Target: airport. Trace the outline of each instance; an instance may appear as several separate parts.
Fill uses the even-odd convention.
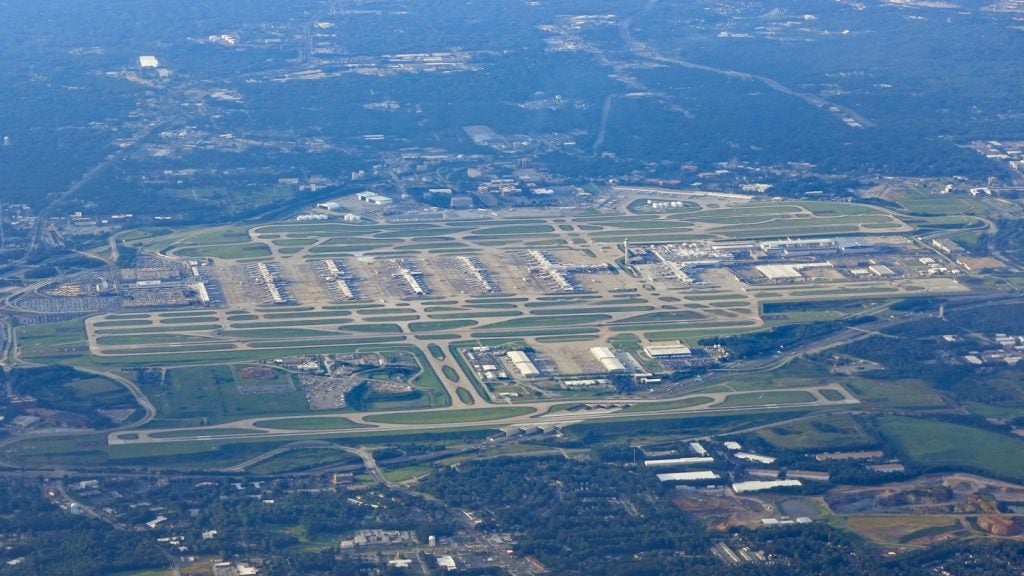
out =
[[[650,390],[651,401],[665,394],[681,399],[680,410],[714,410],[715,403],[734,404],[740,396],[688,403],[677,376],[721,363],[723,351],[699,344],[710,337],[748,332],[770,327],[761,308],[772,303],[966,293],[959,277],[970,273],[937,248],[911,236],[912,229],[890,212],[870,207],[763,199],[640,188],[622,196],[610,214],[536,217],[511,211],[499,216],[394,224],[384,220],[343,218],[366,202],[364,198],[340,199],[331,219],[260,225],[244,230],[245,243],[238,246],[179,244],[166,251],[165,258],[197,263],[205,289],[217,299],[191,313],[153,307],[141,314],[105,312],[86,319],[89,349],[96,362],[123,364],[187,364],[206,360],[238,362],[303,355],[329,364],[336,355],[403,350],[413,367],[393,391],[420,390],[429,395],[431,410],[475,410],[489,404],[527,409],[537,418],[564,401],[595,400],[603,409],[565,412],[574,419],[625,416],[640,410],[646,399],[625,401],[624,390]],[[846,391],[821,396],[812,390],[759,404],[761,410],[856,400]],[[626,207],[652,205],[651,198],[672,198],[701,208],[685,215],[637,213]],[[311,375],[303,377],[309,386],[344,391],[355,385]],[[195,429],[181,437],[201,438],[204,429]],[[290,433],[277,429],[263,432],[275,436]],[[365,426],[381,426],[369,419],[358,419]]]

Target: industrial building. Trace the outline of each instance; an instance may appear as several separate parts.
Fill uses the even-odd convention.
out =
[[[516,369],[524,377],[535,377],[540,375],[540,372],[532,361],[524,351],[509,351],[506,355]]]
[[[390,205],[394,202],[391,198],[372,192],[367,191],[356,194],[356,197],[359,201],[380,206]]]
[[[590,349],[591,354],[600,362],[606,371],[611,372],[621,372],[626,370],[625,366],[622,363],[609,348],[603,347],[594,347]]]
[[[764,464],[770,464],[774,463],[776,459],[774,457],[764,456],[756,454],[743,452],[736,452],[734,455],[735,457],[740,459],[759,463]]]
[[[817,481],[830,481],[830,474],[827,472],[804,470],[797,470],[791,469],[786,472],[787,478]]]
[[[881,277],[885,277],[894,276],[895,272],[890,268],[884,265],[876,264],[868,267],[868,269],[873,275]]]
[[[666,359],[686,357],[692,354],[691,348],[682,343],[677,341],[676,343],[670,344],[651,345],[644,348],[644,352],[650,357],[656,359]]]
[[[712,471],[694,471],[692,472],[684,472],[657,474],[658,480],[662,482],[681,482],[690,481],[713,480],[721,479],[719,475]]]
[[[936,238],[931,241],[931,245],[947,255],[959,255],[966,252],[961,246],[950,240],[943,238]]]
[[[797,524],[809,524],[813,522],[810,517],[799,517],[795,519],[785,518],[765,518],[761,520],[763,526],[777,526]]]
[[[645,460],[643,464],[647,467],[681,466],[684,466],[696,464],[706,464],[714,462],[714,458],[709,456],[702,456],[698,457],[688,457],[668,459]]]
[[[794,265],[784,264],[772,264],[770,265],[760,265],[756,266],[757,271],[761,273],[766,278],[770,280],[797,279],[802,278],[802,274],[798,271]]]
[[[733,491],[738,494],[743,493],[762,491],[782,487],[798,487],[802,486],[802,481],[793,479],[788,479],[784,480],[762,481],[752,481],[740,482],[732,484]]]
[[[435,557],[439,568],[443,569],[450,572],[457,570],[457,565],[455,559],[450,555],[446,555],[437,557]]]
[[[835,241],[841,254],[850,256],[860,254],[873,253],[881,251],[888,251],[887,247],[878,245],[866,238],[840,238]]]

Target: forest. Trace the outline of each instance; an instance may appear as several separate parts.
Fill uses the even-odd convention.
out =
[[[72,515],[44,499],[39,485],[34,482],[4,479],[0,483],[0,543],[6,544],[1,555],[10,558],[25,557],[19,565],[0,564],[0,576],[99,576],[121,571],[165,567],[169,562],[154,540],[142,534],[120,531],[101,521],[81,515]]]

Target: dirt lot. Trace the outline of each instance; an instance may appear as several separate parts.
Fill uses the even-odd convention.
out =
[[[735,526],[760,527],[762,519],[779,515],[771,505],[755,498],[737,497],[728,489],[711,490],[680,487],[672,501],[681,510],[689,514],[698,514],[707,521],[710,528],[721,530],[727,530]]]

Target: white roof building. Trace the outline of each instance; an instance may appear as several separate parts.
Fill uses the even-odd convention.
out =
[[[145,69],[154,69],[159,67],[159,63],[158,59],[154,56],[148,55],[138,56],[139,67]]]
[[[735,457],[740,459],[759,463],[764,464],[770,464],[774,463],[776,459],[772,457],[766,456],[750,453],[740,452],[734,453]]]
[[[762,491],[782,487],[798,487],[803,485],[800,480],[787,479],[785,480],[761,481],[752,481],[740,482],[732,484],[733,491],[738,494],[741,493]]]
[[[453,557],[449,555],[437,557],[437,563],[439,567],[448,571],[453,571],[457,570],[457,566],[455,561]]]
[[[802,278],[802,275],[794,266],[786,264],[769,264],[767,265],[759,265],[755,267],[761,274],[770,280],[785,279],[793,279]]]
[[[699,457],[689,457],[669,459],[647,460],[644,461],[644,466],[649,467],[676,466],[683,466],[695,464],[705,464],[714,462],[714,458],[709,456],[703,456]]]
[[[361,192],[356,195],[356,198],[360,201],[381,206],[392,204],[393,200],[389,197],[378,194],[374,192],[367,191],[365,192]]]
[[[539,376],[540,372],[532,361],[524,351],[509,351],[506,355],[513,365],[520,373],[524,377],[532,377]]]
[[[656,475],[660,482],[690,481],[711,480],[721,479],[719,475],[712,471],[695,471],[691,472],[667,473]]]
[[[603,347],[594,347],[589,350],[595,358],[600,362],[606,371],[611,372],[618,372],[627,370],[622,363],[609,348]]]
[[[644,348],[645,353],[652,358],[669,358],[674,357],[689,356],[692,352],[690,348],[684,344],[678,342],[671,344],[667,344],[651,345]]]
[[[892,276],[896,273],[890,268],[884,265],[872,265],[868,267],[868,268],[871,273],[877,276]]]

